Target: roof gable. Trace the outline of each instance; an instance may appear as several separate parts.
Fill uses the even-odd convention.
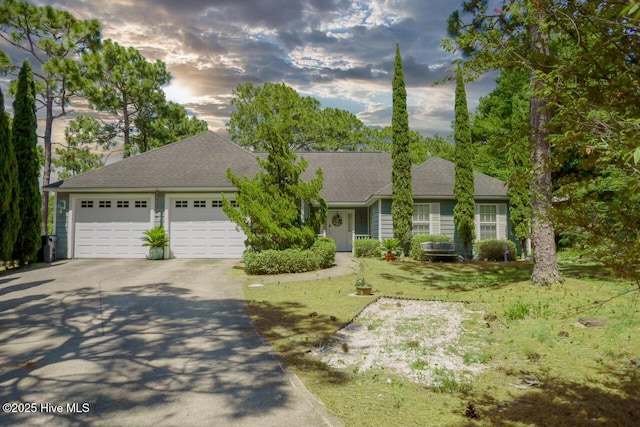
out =
[[[238,146],[227,139],[213,132],[209,131],[117,162],[54,184],[50,186],[62,190],[101,189],[148,189],[189,188],[232,188],[226,176],[226,171],[229,167],[235,174],[253,176],[259,169],[255,155]]]

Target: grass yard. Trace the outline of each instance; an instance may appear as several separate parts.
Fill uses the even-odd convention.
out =
[[[566,259],[561,263],[566,284],[549,288],[534,287],[526,283],[533,266],[524,262],[462,264],[367,261],[365,273],[323,280],[268,284],[263,287],[244,287],[250,313],[259,332],[269,340],[310,391],[320,398],[331,412],[350,426],[627,426],[640,424],[640,293],[629,284],[609,279],[606,271],[598,266]],[[470,377],[461,377],[429,363],[428,356],[411,363],[412,369],[427,370],[440,381],[430,385],[413,382],[406,376],[384,368],[361,370],[357,367],[334,368],[315,357],[319,349],[331,342],[333,335],[370,303],[380,296],[434,301],[463,302],[464,309],[476,314],[465,319],[459,347],[447,349],[470,365],[481,365],[482,371]],[[374,296],[352,296],[354,280],[363,275],[374,285]],[[404,329],[420,328],[420,323],[413,322]],[[420,347],[416,342],[409,342],[406,347]]]

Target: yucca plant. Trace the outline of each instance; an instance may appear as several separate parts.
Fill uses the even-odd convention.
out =
[[[157,226],[151,229],[143,231],[144,236],[141,238],[143,242],[142,246],[147,247],[154,247],[163,248],[169,245],[169,241],[165,229],[161,226]]]
[[[381,247],[384,251],[386,253],[395,253],[399,251],[400,249],[400,240],[396,238],[386,238],[388,239],[384,239],[381,243]]]
[[[152,260],[160,260],[164,258],[164,249],[169,243],[169,239],[167,236],[165,229],[161,226],[158,226],[148,230],[143,231],[144,236],[142,238],[144,247],[149,247],[149,254],[148,258]]]
[[[396,255],[400,251],[401,243],[399,239],[395,238],[386,238],[381,243],[381,249],[383,250],[386,261],[391,261],[395,259]]]

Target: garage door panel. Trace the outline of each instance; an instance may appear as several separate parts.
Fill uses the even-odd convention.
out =
[[[115,223],[110,228],[109,224],[101,223],[82,223],[76,225],[75,236],[76,244],[75,257],[81,258],[85,257],[128,258],[144,258],[148,252],[148,248],[142,247],[142,239],[143,233],[149,226],[149,224],[129,223],[125,224],[119,223]]]
[[[176,208],[174,202],[172,205],[170,231],[170,243],[172,255],[177,258],[240,258],[245,249],[244,243],[246,236],[224,213],[220,207],[212,208],[210,198],[207,202],[207,208],[192,208],[190,203],[188,207]]]
[[[142,240],[143,232],[152,227],[151,214],[151,197],[141,196],[122,196],[94,198],[79,198],[76,203],[76,212],[74,232],[74,257],[81,258],[145,258],[148,253],[148,248],[142,246]]]

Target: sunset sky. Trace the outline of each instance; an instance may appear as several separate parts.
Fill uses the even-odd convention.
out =
[[[230,115],[232,90],[240,83],[286,82],[301,94],[319,99],[324,107],[334,107],[352,111],[368,126],[389,126],[391,121],[391,83],[396,42],[400,44],[408,95],[410,127],[426,136],[438,133],[444,136],[449,134],[454,108],[454,84],[433,85],[443,79],[456,58],[440,49],[441,41],[446,35],[446,18],[461,1],[437,0],[311,0],[301,1],[279,0],[108,0],[62,0],[31,3],[67,10],[80,19],[96,18],[101,22],[103,39],[110,38],[123,45],[136,47],[150,60],[163,59],[173,76],[172,82],[165,90],[169,99],[180,103],[208,123],[211,130],[222,130]],[[494,75],[467,86],[470,111],[474,110],[480,96],[485,96],[494,86]],[[25,56],[16,56],[11,49],[14,59],[21,62]]]

